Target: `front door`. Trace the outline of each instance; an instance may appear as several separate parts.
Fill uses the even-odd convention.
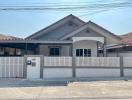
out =
[[[27,57],[27,79],[40,79],[40,57]]]
[[[76,56],[79,57],[91,57],[91,49],[76,49]]]

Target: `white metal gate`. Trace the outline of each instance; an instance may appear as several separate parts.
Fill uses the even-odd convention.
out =
[[[23,77],[23,67],[24,61],[23,63],[24,57],[0,57],[0,77],[5,78],[18,78]]]
[[[40,57],[27,57],[27,78],[30,79],[39,79],[40,77]]]

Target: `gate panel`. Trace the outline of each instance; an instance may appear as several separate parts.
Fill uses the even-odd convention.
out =
[[[5,78],[19,78],[23,77],[23,66],[24,62],[22,61],[24,61],[24,57],[0,57],[0,77]]]
[[[27,57],[27,78],[30,79],[40,79],[40,64],[41,66],[40,61],[41,60],[40,57],[33,57],[35,56],[31,57],[29,57],[31,56]]]

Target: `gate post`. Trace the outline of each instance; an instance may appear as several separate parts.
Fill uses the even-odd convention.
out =
[[[120,57],[120,77],[124,77],[124,70],[123,61],[123,57]]]
[[[75,61],[76,61],[75,57],[73,55],[72,58],[72,77],[75,78],[76,76],[76,68],[75,70],[76,65]]]
[[[27,59],[27,55],[24,55],[23,66],[23,78],[27,78],[27,64],[26,66]]]
[[[43,79],[43,73],[44,61],[44,56],[42,55],[40,55],[40,78]]]

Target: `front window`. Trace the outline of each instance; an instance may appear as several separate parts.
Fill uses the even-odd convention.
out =
[[[4,48],[0,48],[0,55],[4,55]]]
[[[85,57],[91,57],[91,49],[76,49],[76,56],[79,56],[82,57],[80,56]]]
[[[50,56],[59,56],[60,54],[60,48],[58,47],[50,47]]]
[[[16,55],[22,55],[22,53],[21,49],[16,49]]]

